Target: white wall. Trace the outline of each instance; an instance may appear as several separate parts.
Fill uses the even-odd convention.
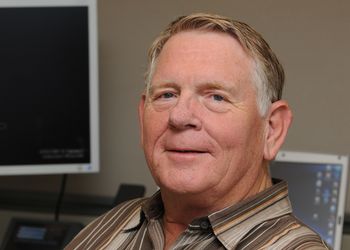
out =
[[[149,195],[156,189],[148,172],[139,143],[137,112],[138,99],[143,88],[143,74],[145,70],[147,49],[154,38],[167,24],[177,16],[197,11],[212,12],[232,17],[246,22],[261,32],[278,55],[285,68],[287,80],[284,97],[289,101],[296,116],[284,149],[342,154],[350,154],[350,123],[349,100],[350,87],[348,74],[350,57],[350,1],[309,0],[281,1],[276,0],[254,1],[215,1],[209,0],[195,1],[179,0],[175,1],[153,0],[142,1],[98,0],[99,32],[100,78],[101,173],[91,175],[75,175],[68,177],[68,192],[114,195],[120,182],[145,183]],[[45,176],[43,177],[0,177],[0,186],[30,187],[36,189],[58,189],[59,176]],[[346,210],[350,212],[349,202]]]

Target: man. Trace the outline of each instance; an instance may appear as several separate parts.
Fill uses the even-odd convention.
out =
[[[268,172],[268,162],[274,158],[285,139],[292,115],[287,103],[281,99],[284,77],[284,72],[274,53],[260,35],[246,24],[215,15],[203,14],[194,14],[176,19],[154,42],[149,53],[149,67],[146,77],[146,88],[140,101],[139,110],[142,143],[149,168],[160,190],[151,198],[134,200],[120,205],[93,222],[76,237],[66,249],[327,249],[326,245],[319,236],[294,217],[289,202],[286,183],[282,181],[273,184]]]

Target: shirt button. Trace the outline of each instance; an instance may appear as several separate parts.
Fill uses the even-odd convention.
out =
[[[200,227],[203,229],[208,229],[209,227],[209,223],[207,221],[203,221],[200,223]]]

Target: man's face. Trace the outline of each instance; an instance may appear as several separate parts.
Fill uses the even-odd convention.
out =
[[[251,76],[253,61],[244,51],[239,43],[229,35],[220,33],[196,31],[186,31],[175,35],[168,40],[160,54],[151,82],[150,93],[140,102],[140,116],[142,143],[148,165],[157,184],[162,188],[171,192],[187,194],[198,194],[209,191],[217,195],[228,195],[234,188],[243,185],[252,185],[261,172],[265,139],[265,122],[258,113],[255,90],[251,81]]]

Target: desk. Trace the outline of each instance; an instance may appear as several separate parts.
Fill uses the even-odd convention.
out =
[[[23,218],[43,220],[54,220],[55,214],[56,203],[58,195],[57,193],[10,190],[0,190],[0,243],[2,238],[3,239],[11,218]],[[73,222],[79,222],[85,225],[92,221],[95,218],[112,208],[113,197],[109,197],[86,195],[66,194],[63,199],[61,208],[60,221]]]

